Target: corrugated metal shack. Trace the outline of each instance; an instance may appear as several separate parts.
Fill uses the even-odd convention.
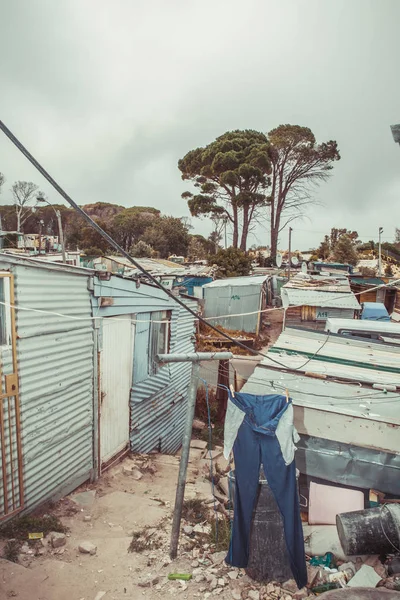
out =
[[[369,302],[378,302],[383,303],[390,314],[393,312],[396,301],[397,291],[395,287],[387,285],[389,278],[368,277],[358,277],[352,276],[349,278],[351,289],[358,297],[360,303]]]
[[[243,388],[245,392],[258,394],[281,393],[288,389],[294,405],[295,424],[301,436],[296,455],[297,466],[302,473],[334,482],[362,488],[372,488],[395,494],[400,494],[400,418],[399,414],[400,396],[400,349],[394,345],[390,347],[374,341],[368,342],[351,340],[323,333],[287,328],[268,352],[272,360],[265,358],[256,368],[254,373]],[[396,386],[397,392],[387,392],[371,388],[374,383]],[[281,369],[273,360],[282,364]]]
[[[1,254],[0,259],[0,344],[2,396],[0,400],[0,521],[24,509],[29,510],[46,500],[67,494],[85,481],[96,477],[100,469],[125,450],[175,452],[181,444],[187,391],[191,369],[190,364],[176,364],[160,367],[154,358],[158,352],[191,352],[194,348],[194,318],[156,287],[106,274],[99,278],[93,270],[49,263]],[[198,307],[195,300],[188,298],[184,301],[193,308]]]
[[[12,311],[6,306],[10,303],[17,305],[15,337],[3,336],[1,347],[3,395],[1,403],[4,432],[1,437],[0,518],[11,515],[23,508],[29,509],[51,497],[68,493],[93,475],[94,463],[93,444],[94,420],[94,391],[95,343],[88,283],[90,274],[87,270],[1,255],[0,262],[2,281],[11,275],[11,280],[7,290],[2,283],[1,330],[13,329]],[[16,362],[14,368],[8,357],[15,350]]]
[[[352,292],[347,277],[337,277],[310,275],[299,273],[281,288],[282,305],[285,309],[285,325],[300,325],[312,329],[320,330],[324,329],[327,318],[344,318],[353,319],[361,308],[356,297]]]
[[[263,310],[267,304],[266,283],[267,276],[262,276],[229,278],[214,281],[203,286],[204,311],[204,315],[207,319],[213,317],[212,323],[220,325],[231,330],[236,330],[254,333],[258,333],[261,323],[261,315],[258,311]],[[253,314],[242,314],[244,313],[255,313]]]
[[[180,447],[182,439],[187,388],[190,379],[191,367],[189,363],[171,363],[160,368],[155,361],[156,353],[185,353],[194,351],[195,319],[190,314],[178,305],[161,290],[151,285],[139,284],[132,280],[112,276],[108,281],[95,281],[93,293],[93,309],[95,315],[109,318],[114,321],[115,328],[109,327],[101,343],[101,349],[109,342],[115,349],[113,353],[116,368],[127,352],[133,347],[132,383],[126,380],[125,389],[121,389],[120,379],[117,389],[112,380],[116,370],[107,373],[105,364],[103,379],[111,380],[107,396],[102,399],[103,405],[109,403],[113,406],[120,401],[121,396],[128,393],[130,398],[129,421],[123,420],[119,431],[110,432],[108,448],[104,448],[102,462],[106,462],[118,452],[126,448],[129,438],[132,451],[145,452],[153,450],[174,453]],[[121,318],[124,314],[134,321],[130,334]],[[197,309],[196,299],[185,298],[185,303],[193,309]]]

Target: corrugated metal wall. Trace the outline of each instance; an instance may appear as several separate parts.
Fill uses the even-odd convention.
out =
[[[228,329],[256,333],[260,317],[257,313],[260,309],[261,304],[262,284],[249,284],[245,286],[243,285],[238,286],[230,285],[203,288],[205,304],[204,317],[221,317],[212,320],[214,325],[220,325]],[[223,318],[223,315],[237,315],[239,316]],[[251,312],[255,314],[243,314]]]
[[[16,311],[18,341],[17,345],[20,391],[23,466],[25,490],[25,508],[30,509],[52,496],[67,493],[89,478],[93,467],[93,397],[94,349],[90,297],[87,286],[89,276],[55,269],[15,264],[10,268],[15,275],[16,304],[20,307],[26,307],[72,315],[82,320],[75,320],[23,310]],[[0,268],[6,269],[8,264],[0,262]]]
[[[138,321],[135,326],[135,334],[133,364],[133,381],[131,393],[130,430],[131,450],[137,452],[148,452],[156,448],[167,453],[175,453],[181,445],[186,407],[186,395],[191,373],[191,365],[187,363],[176,363],[163,366],[155,375],[149,375],[148,365],[149,335],[151,312],[171,311],[170,353],[181,353],[194,352],[195,318],[178,305],[160,289],[149,285],[141,285],[138,289],[134,281],[113,276],[108,282],[95,279],[93,305],[94,314],[101,316],[115,316],[119,314],[132,314],[137,316]],[[184,299],[185,303],[194,310],[199,306],[195,300]],[[101,306],[101,298],[112,299],[112,306]]]
[[[186,408],[187,392],[191,374],[191,363],[171,363],[161,368],[157,374],[152,375],[137,383],[134,379],[131,397],[131,447],[134,452],[147,452],[157,449],[165,453],[175,453],[181,445],[182,440]],[[174,304],[171,320],[170,353],[185,353],[194,351],[194,320],[186,310]],[[140,333],[138,328],[135,343],[134,369],[136,360],[141,362],[149,360],[143,351],[144,340],[148,338],[148,330],[144,333],[145,323],[142,323]],[[197,307],[197,301],[184,300],[194,311]]]

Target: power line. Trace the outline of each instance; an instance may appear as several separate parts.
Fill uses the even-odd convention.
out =
[[[221,315],[213,317],[201,317],[187,307],[185,308],[195,315],[195,319],[204,323],[213,329],[216,329],[207,322],[213,320],[255,315],[256,314],[261,314],[283,310],[287,310],[287,308],[298,308],[304,306],[301,304],[287,307],[273,307],[249,312]],[[44,314],[57,316],[72,320],[98,320],[107,319],[107,316],[101,316],[79,317],[72,315],[67,315],[63,313],[30,307],[24,307],[20,305],[14,305],[0,300],[0,305],[17,310],[30,311]],[[400,283],[400,279],[386,284],[381,284],[368,289],[368,292],[374,291],[381,288],[385,288],[396,285]],[[131,319],[131,323],[164,323],[165,319],[159,321],[151,319]],[[322,308],[326,307],[324,303],[319,302],[316,304],[310,303],[306,306],[317,306]],[[334,300],[339,300],[348,297],[350,291],[345,294],[337,296]],[[187,322],[192,319],[186,318],[178,318],[177,322]],[[365,293],[364,291],[353,293],[355,297]],[[115,316],[114,321],[123,321]],[[224,333],[219,330],[215,330],[222,334]],[[165,290],[164,285],[161,289]],[[309,288],[301,288],[304,289],[311,289]],[[177,297],[173,296],[174,300]],[[250,350],[246,345],[247,350]],[[321,291],[319,288],[317,291]],[[263,354],[257,353],[263,356]]]
[[[400,399],[400,395],[398,394],[394,397],[388,398],[386,394],[382,391],[376,391],[372,393],[360,395],[359,397],[351,396],[337,396],[298,390],[292,390],[294,394],[296,392],[299,394],[320,398],[325,398],[333,400],[345,400],[345,402],[335,402],[335,406],[342,404],[346,405],[350,403],[358,404],[362,400],[368,401],[377,400],[377,401],[382,400],[378,404],[396,402]],[[260,384],[261,387],[269,390],[273,388],[279,389],[283,391],[288,389],[290,393],[290,379],[288,385],[282,385],[282,380],[265,380],[256,377],[252,374],[247,381],[251,379],[251,383],[255,383]],[[214,373],[214,371],[208,367],[201,365],[202,369]],[[226,389],[226,387],[218,384],[216,385],[222,389]],[[350,385],[349,383],[341,382],[345,385]],[[295,377],[292,381],[296,381]],[[396,392],[390,392],[393,394]]]
[[[76,203],[51,176],[0,119],[0,128],[3,132],[17,148],[54,188],[88,223],[95,230],[114,248],[127,259],[156,286],[175,302],[197,319],[202,322],[217,333],[237,346],[249,351],[249,348],[245,345],[206,321],[187,305],[159,282],[152,274],[145,269],[106,232]],[[257,355],[266,356],[256,350],[250,349],[251,352]],[[282,367],[285,366],[272,358],[271,360]]]
[[[79,214],[87,221],[90,226],[94,229],[118,252],[127,259],[157,287],[163,291],[170,298],[188,312],[195,318],[235,345],[262,357],[267,358],[267,355],[256,350],[252,349],[223,331],[220,330],[195,312],[169,290],[162,285],[154,276],[143,267],[127,252],[106,232],[75,202],[51,176],[0,119],[0,128],[3,132],[17,148],[67,202]],[[268,359],[283,368],[287,368],[285,365],[274,359],[268,356]]]

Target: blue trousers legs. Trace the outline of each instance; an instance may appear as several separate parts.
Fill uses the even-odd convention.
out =
[[[270,487],[277,503],[283,519],[285,538],[293,576],[299,588],[307,584],[307,577],[302,526],[300,516],[299,503],[296,478],[296,470],[294,461],[287,467],[284,462],[277,437],[255,432],[245,421],[240,428],[234,445],[235,471],[235,504],[232,535],[229,551],[226,561],[231,565],[242,568],[247,567],[249,559],[249,551],[250,533],[253,511],[257,500],[260,468],[262,463]]]

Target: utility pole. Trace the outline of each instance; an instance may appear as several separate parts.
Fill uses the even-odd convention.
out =
[[[382,264],[381,245],[381,235],[383,231],[383,227],[379,227],[379,248],[378,253],[379,251],[378,258],[378,276],[381,277],[382,275]]]
[[[158,362],[163,364],[177,362],[192,362],[192,374],[187,395],[186,416],[179,469],[173,518],[170,547],[170,556],[172,559],[176,558],[177,554],[184,496],[192,430],[197,394],[197,390],[199,381],[200,361],[229,360],[234,357],[231,352],[198,352],[200,353],[178,354],[162,354],[157,356]]]
[[[41,218],[39,221],[39,231],[38,248],[38,252],[40,256],[41,250],[42,232],[42,227],[44,223],[44,222]]]
[[[66,255],[64,241],[63,231],[62,227],[61,214],[58,208],[55,212],[57,217],[59,234],[59,242],[61,246],[62,254],[62,261],[65,265],[66,261]]]
[[[290,280],[291,272],[291,241],[292,227],[289,227],[289,240],[288,259],[288,280]]]

